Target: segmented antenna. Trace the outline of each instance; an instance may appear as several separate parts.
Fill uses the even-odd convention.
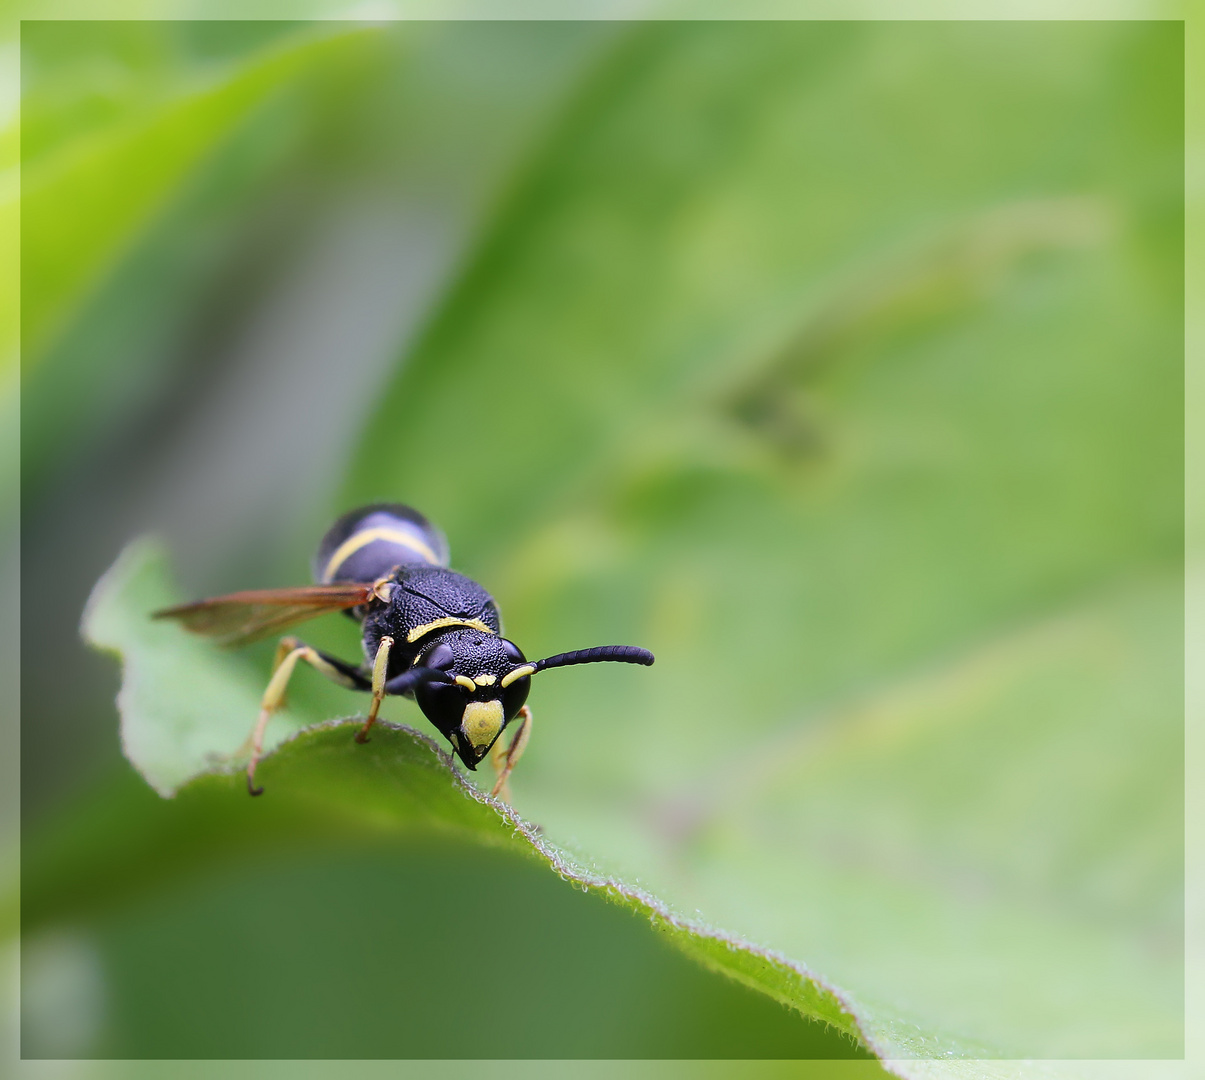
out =
[[[634,646],[613,645],[596,647],[562,653],[537,661],[530,665],[537,672],[551,668],[601,662],[620,662],[651,666],[654,662],[654,655],[648,650]]]

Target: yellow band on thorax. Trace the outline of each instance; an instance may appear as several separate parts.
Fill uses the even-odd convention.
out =
[[[477,619],[466,620],[457,618],[444,617],[419,626],[410,631],[407,636],[407,643],[413,643],[431,631],[447,627],[454,627],[461,626],[477,630],[491,635],[495,632],[482,621]]]

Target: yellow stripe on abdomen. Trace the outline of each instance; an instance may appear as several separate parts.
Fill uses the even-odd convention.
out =
[[[404,531],[387,527],[377,527],[368,529],[355,533],[340,545],[329,559],[323,572],[322,580],[325,584],[333,581],[340,568],[351,556],[373,542],[385,541],[402,546],[420,556],[430,565],[438,566],[440,561],[435,552],[420,539]]]

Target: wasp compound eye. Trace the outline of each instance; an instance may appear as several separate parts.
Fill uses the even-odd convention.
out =
[[[502,705],[505,716],[508,721],[514,718],[525,704],[529,694],[531,685],[531,676],[522,676],[507,685],[502,691]]]
[[[423,682],[414,688],[415,700],[429,720],[446,736],[458,729],[467,703],[467,696],[461,688],[453,683],[435,682]]]
[[[444,642],[436,645],[424,662],[425,666],[446,671],[453,665],[455,658],[453,650]]]

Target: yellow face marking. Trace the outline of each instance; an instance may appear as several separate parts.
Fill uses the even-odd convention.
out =
[[[439,565],[439,560],[435,552],[419,539],[405,532],[387,527],[380,527],[365,530],[354,534],[341,544],[331,556],[323,572],[323,582],[330,582],[343,564],[349,557],[369,544],[379,540],[386,540],[405,547],[419,555],[431,565]]]
[[[496,681],[496,677],[492,674],[487,673],[474,677],[474,683],[478,686],[486,686],[493,685]]]
[[[471,628],[491,635],[495,632],[480,620],[476,619],[468,620],[446,617],[419,626],[410,631],[407,636],[407,643],[413,643],[426,634],[436,629],[460,626]]]
[[[461,729],[475,750],[488,745],[498,736],[503,724],[503,712],[501,702],[497,700],[485,702],[471,702],[466,706],[462,719]]]
[[[462,675],[457,675],[455,678],[455,682],[462,687],[471,692],[476,691],[476,686],[474,681]]]
[[[503,689],[507,687],[516,680],[523,677],[529,676],[535,673],[536,669],[534,665],[528,664],[514,669],[503,676],[500,685]]]

